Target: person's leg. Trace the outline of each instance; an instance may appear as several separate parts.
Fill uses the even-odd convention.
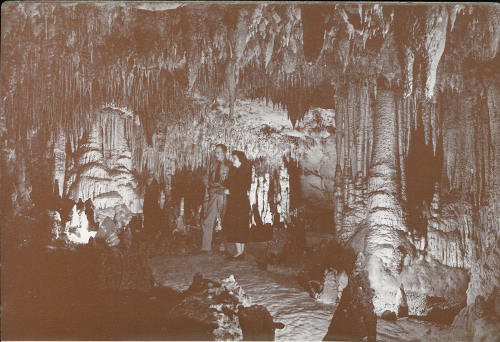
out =
[[[217,196],[211,196],[209,199],[206,212],[205,217],[202,224],[203,234],[202,242],[202,246],[201,251],[211,251],[213,227],[218,214],[217,203]]]
[[[235,243],[237,252],[234,256],[235,257],[236,257],[240,256],[243,252],[242,248],[242,244],[240,243]]]

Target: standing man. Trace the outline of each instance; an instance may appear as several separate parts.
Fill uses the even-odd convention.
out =
[[[213,230],[217,217],[222,218],[224,217],[226,204],[225,183],[229,170],[229,163],[226,158],[227,147],[223,144],[217,144],[215,150],[216,162],[210,166],[204,180],[206,188],[203,220],[202,225],[203,231],[202,246],[201,251],[209,253],[211,250]]]

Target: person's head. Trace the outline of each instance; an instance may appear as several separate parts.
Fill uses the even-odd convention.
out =
[[[242,165],[247,167],[248,161],[243,151],[234,150],[231,154],[231,159],[234,166],[238,168]]]
[[[84,208],[84,203],[80,197],[79,200],[77,204],[77,210],[83,210]]]
[[[93,210],[93,203],[91,199],[92,198],[88,198],[85,202],[84,205],[85,203],[85,209],[89,209],[92,208]]]
[[[227,148],[224,144],[217,144],[215,149],[215,153],[216,159],[220,162],[224,161],[226,156]]]

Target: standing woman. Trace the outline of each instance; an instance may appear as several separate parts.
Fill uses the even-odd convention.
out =
[[[224,221],[224,230],[227,238],[227,242],[235,242],[237,253],[233,256],[237,258],[243,254],[245,243],[248,242],[249,234],[250,205],[248,196],[248,192],[250,188],[252,171],[249,163],[243,151],[233,151],[231,157],[233,165],[229,172],[226,184],[227,188],[226,193],[228,195],[227,202],[227,209]]]

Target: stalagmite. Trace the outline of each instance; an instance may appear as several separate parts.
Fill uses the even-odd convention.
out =
[[[394,92],[389,89],[379,87],[376,102],[376,112],[374,118],[374,140],[373,153],[368,182],[368,200],[367,204],[369,212],[367,222],[369,231],[366,239],[365,248],[368,255],[368,268],[370,283],[375,292],[373,300],[376,314],[380,314],[387,310],[397,313],[403,302],[399,272],[402,259],[401,247],[406,248],[406,243],[400,234],[406,229],[402,217],[402,212],[398,198],[399,190],[396,181],[396,120]]]
[[[279,206],[280,220],[282,222],[288,220],[290,207],[289,206],[290,201],[289,200],[289,175],[286,168],[281,167],[279,171],[280,196]]]

